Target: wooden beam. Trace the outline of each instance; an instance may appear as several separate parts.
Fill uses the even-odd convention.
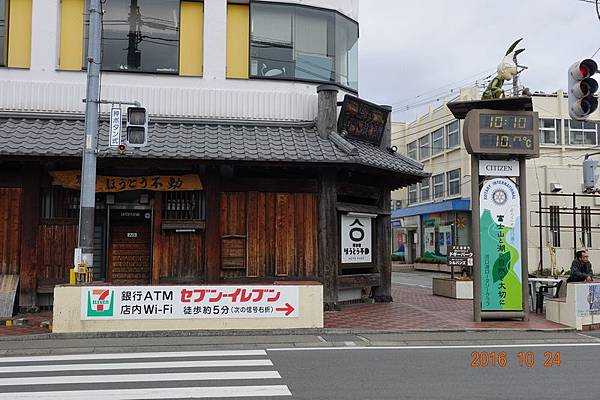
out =
[[[162,193],[157,191],[154,195],[153,218],[153,234],[152,257],[152,276],[151,280],[152,284],[158,284],[160,279],[161,244],[162,234],[161,229],[162,207]]]
[[[20,284],[19,305],[20,309],[26,310],[35,307],[37,304],[36,287],[37,283],[37,277],[36,242],[37,229],[39,221],[40,201],[40,170],[38,165],[34,165],[28,164],[22,168],[21,174],[23,181],[23,189],[21,199],[21,244],[20,267]],[[63,268],[69,268],[66,264]]]
[[[379,214],[377,215],[385,214],[384,208],[377,206],[373,206],[357,204],[338,202],[336,207],[338,211],[347,212],[356,212],[374,214]],[[390,213],[388,210],[388,214]]]
[[[297,193],[316,193],[318,190],[318,181],[313,179],[288,179],[266,178],[233,178],[222,183],[222,191],[249,191],[272,192],[276,192],[280,193],[284,192]]]
[[[335,171],[326,171],[321,178],[319,191],[318,208],[318,254],[319,268],[318,272],[324,285],[324,304],[325,310],[333,310],[337,309],[338,289],[338,233],[337,212],[335,208],[337,197]]]
[[[381,286],[381,277],[380,273],[372,273],[370,274],[356,274],[340,276],[338,278],[338,287],[342,289],[351,288],[355,288],[373,286]]]
[[[383,207],[386,213],[377,217],[376,224],[376,250],[375,254],[381,277],[381,285],[375,288],[375,302],[389,302],[393,301],[391,294],[391,276],[392,272],[391,263],[391,218],[390,214],[391,200],[391,191],[387,188],[382,189],[382,198],[380,206]]]
[[[218,168],[214,167],[207,168],[205,181],[206,199],[206,228],[205,232],[206,248],[206,282],[213,283],[219,281],[221,261],[221,244],[220,221],[220,197],[221,191],[220,182],[221,176]]]

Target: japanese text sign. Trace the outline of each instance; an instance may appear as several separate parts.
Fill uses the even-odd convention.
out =
[[[448,266],[473,267],[473,254],[471,250],[470,246],[464,245],[449,246],[448,257]]]
[[[521,225],[520,198],[517,186],[508,178],[495,178],[485,182],[480,193],[480,254],[481,282],[481,309],[485,311],[522,311],[521,244]]]
[[[166,319],[204,319],[227,318],[292,318],[299,317],[299,288],[295,286],[133,286],[83,287],[81,293],[81,319],[85,320]]]
[[[369,217],[362,217],[346,215],[342,215],[341,220],[341,235],[342,233],[341,259],[342,263],[368,263],[372,262],[372,244],[371,233],[372,219]]]
[[[122,111],[120,107],[111,107],[110,122],[110,147],[116,147],[121,144],[121,139],[122,117]]]
[[[96,181],[96,193],[121,192],[135,190],[164,191],[183,191],[202,190],[203,188],[199,175],[190,174],[189,175],[157,176],[130,176],[126,177],[116,176],[97,176]],[[53,184],[72,189],[80,190],[81,180],[81,171],[52,171],[48,173],[53,177]]]

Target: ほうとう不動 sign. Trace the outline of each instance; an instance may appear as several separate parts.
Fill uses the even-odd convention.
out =
[[[372,261],[372,241],[371,237],[372,217],[346,215],[342,215],[341,220],[341,236],[342,234],[341,259],[342,263],[368,263]]]

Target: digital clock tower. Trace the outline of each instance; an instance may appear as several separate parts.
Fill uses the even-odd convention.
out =
[[[474,319],[477,323],[483,319],[528,319],[528,295],[527,218],[526,159],[539,157],[539,115],[532,110],[531,97],[459,102],[447,104],[457,119],[464,119],[463,136],[466,149],[471,156],[472,245],[474,256],[473,279]]]

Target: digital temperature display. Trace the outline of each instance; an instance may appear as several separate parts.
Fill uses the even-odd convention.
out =
[[[533,126],[533,119],[531,116],[511,115],[480,114],[480,129],[485,130],[494,130],[498,129],[505,130],[532,130]]]
[[[493,133],[482,133],[480,136],[480,146],[483,148],[515,149],[524,150],[529,150],[533,148],[533,135],[500,133],[499,134]]]
[[[467,112],[463,127],[463,136],[466,150],[471,154],[482,154],[488,156],[522,157],[531,158],[539,156],[539,114],[533,111],[478,109],[472,109]]]

